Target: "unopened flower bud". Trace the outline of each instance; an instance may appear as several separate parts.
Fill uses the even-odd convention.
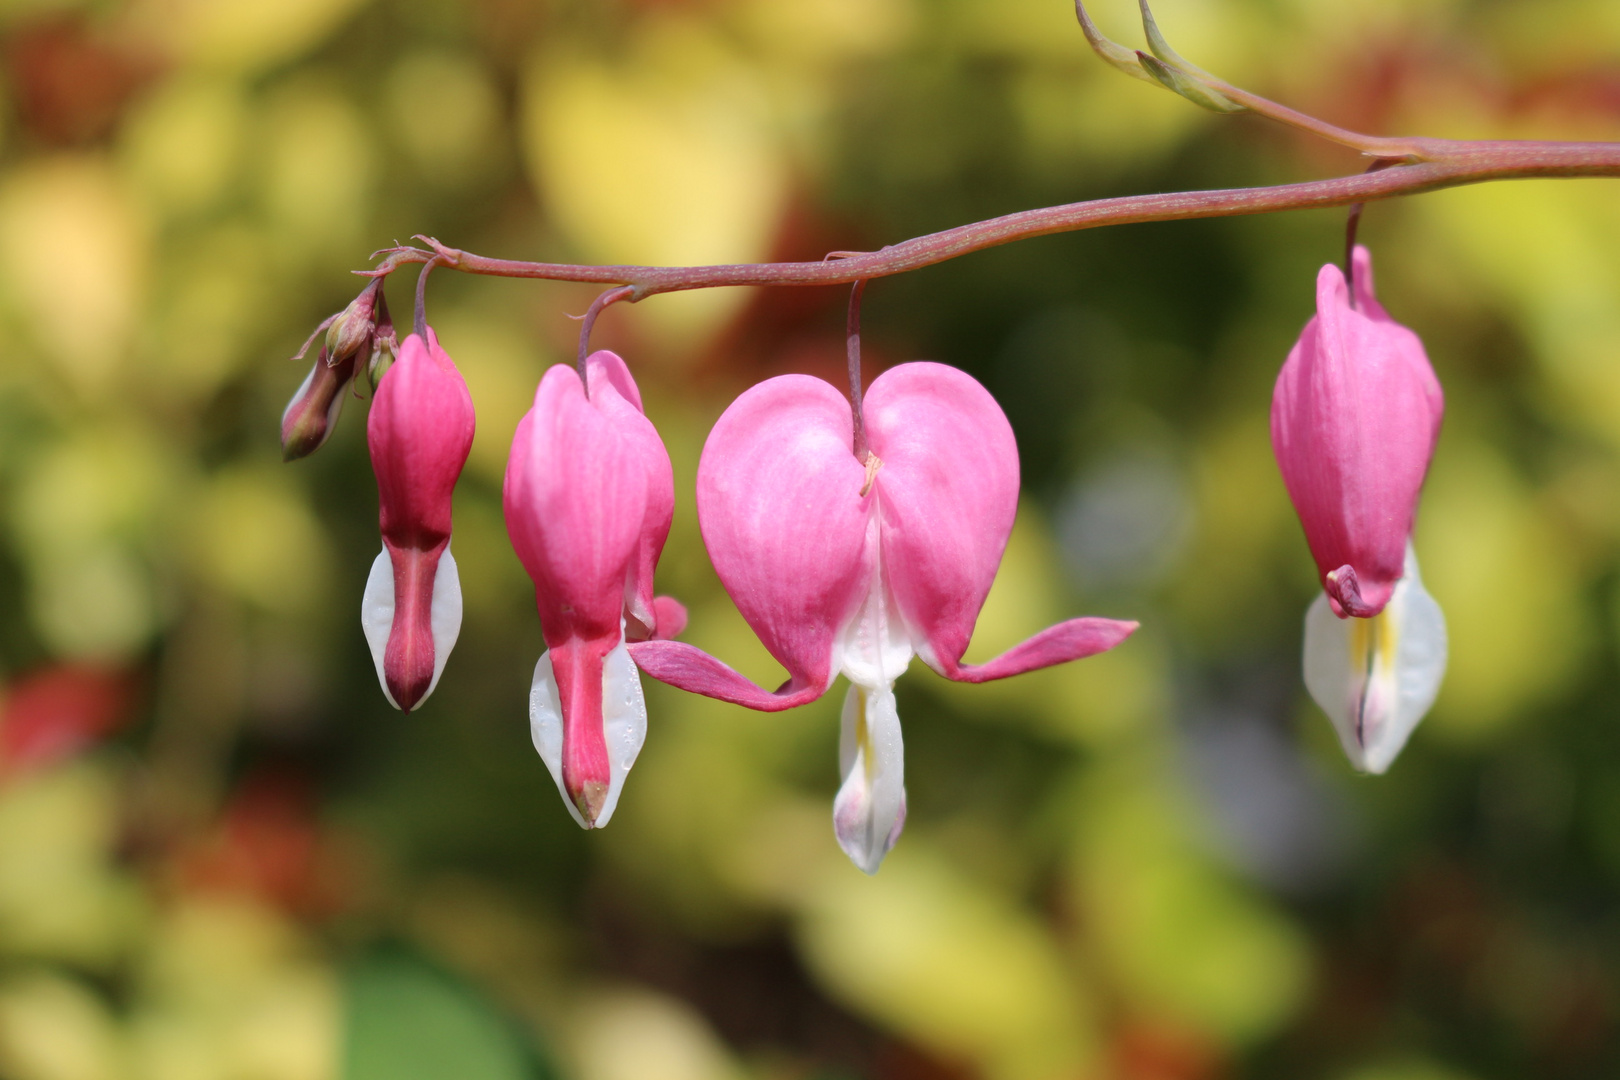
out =
[[[337,317],[328,327],[325,344],[329,360],[334,364],[369,353],[371,345],[377,331],[377,319],[383,279],[375,278]],[[381,310],[386,313],[385,303]]]
[[[283,415],[281,434],[284,461],[292,461],[312,453],[324,443],[334,427],[356,371],[356,363],[353,357],[335,364],[330,362],[327,349],[323,347],[309,374],[291,399]]]

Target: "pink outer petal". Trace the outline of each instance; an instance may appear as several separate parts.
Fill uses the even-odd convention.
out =
[[[1317,316],[1309,321],[1280,372],[1274,394],[1271,423],[1274,451],[1322,579],[1339,613],[1376,614],[1386,603],[1404,568],[1405,546],[1411,531],[1416,504],[1438,432],[1444,401],[1419,339],[1403,326],[1350,308],[1343,274],[1332,264],[1323,267],[1318,277]],[[1359,265],[1367,292],[1358,302],[1371,299],[1371,261]]]
[[[688,643],[666,640],[652,640],[627,644],[627,648],[639,668],[654,678],[683,690],[766,712],[781,711],[814,701],[825,692],[827,683],[791,679],[774,693],[761,688],[716,658]]]
[[[789,686],[819,696],[831,684],[836,636],[858,609],[875,571],[864,539],[875,499],[862,495],[866,472],[852,453],[852,416],[846,400],[828,382],[802,375],[785,375],[758,384],[739,397],[718,420],[707,441],[699,464],[696,495],[700,528],[715,569],[743,617],[790,676]],[[663,665],[646,669],[657,678],[729,700],[741,700],[747,681],[711,659],[706,667],[684,653],[688,680]]]
[[[643,415],[639,391],[622,358],[605,349],[592,354],[587,360],[587,375],[591,402],[609,419],[632,444],[647,476],[647,496],[638,547],[625,587],[626,612],[631,622],[626,631],[631,638],[651,637],[657,630],[654,594],[654,572],[670,529],[674,506],[673,470],[666,448],[652,423]]]
[[[397,543],[426,549],[449,535],[451,530],[451,494],[471,447],[475,425],[473,405],[465,382],[430,330],[431,346],[414,333],[405,340],[397,362],[386,371],[378,387],[367,422],[368,445],[379,488],[380,523],[383,536]]]
[[[1019,480],[1018,450],[1010,425],[991,395],[967,373],[936,363],[910,363],[891,368],[873,382],[864,402],[871,450],[883,461],[874,484],[882,510],[881,547],[884,574],[921,657],[938,671],[954,667],[966,649],[977,617],[993,580],[1016,515]]]
[[[1139,628],[1137,622],[1088,617],[1073,619],[1050,627],[983,665],[963,665],[954,659],[939,666],[940,672],[953,680],[976,683],[999,679],[1093,655],[1112,649]]]
[[[611,642],[619,640],[626,582],[639,549],[646,512],[648,481],[644,444],[624,432],[622,412],[630,406],[610,390],[601,394],[602,402],[587,399],[578,375],[569,367],[558,364],[544,374],[531,409],[516,430],[503,489],[503,500],[509,538],[536,587],[537,604],[547,645],[556,650],[572,639]],[[611,402],[617,402],[622,415],[615,415]]]
[[[377,389],[367,424],[368,445],[379,488],[380,529],[392,565],[395,594],[394,617],[384,658],[384,673],[395,701],[407,713],[428,691],[436,668],[431,610],[437,567],[451,535],[451,496],[473,440],[475,420],[470,393],[457,369],[430,329],[428,343],[414,333],[406,339],[397,362],[386,372]]]

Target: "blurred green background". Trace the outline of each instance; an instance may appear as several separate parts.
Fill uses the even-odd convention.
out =
[[[1451,621],[1452,663],[1442,698],[1388,777],[1355,777],[1300,683],[1300,629],[1316,577],[1268,451],[1270,383],[1312,305],[1315,269],[1341,254],[1343,211],[1121,228],[1032,241],[872,285],[865,307],[870,366],[933,358],[973,372],[1008,411],[1024,456],[1025,504],[969,659],[1079,612],[1140,619],[1144,629],[1113,654],[996,685],[949,686],[918,666],[899,686],[911,799],[906,834],[876,879],[851,868],[831,837],[838,699],[767,717],[648,684],[651,733],[609,828],[577,830],[528,740],[525,693],[541,641],[528,582],[505,541],[498,492],[508,441],[544,367],[568,358],[591,287],[434,275],[429,316],[472,387],[480,428],[455,509],[467,621],[436,695],[409,718],[385,704],[357,622],[360,592],[379,542],[360,400],[314,459],[280,463],[277,418],[308,366],[285,360],[318,320],[349,301],[369,252],[423,231],[471,251],[516,258],[663,263],[819,258],[1036,205],[1135,192],[1280,182],[1359,171],[1356,156],[1249,118],[1218,117],[1111,70],[1088,53],[1065,0],[2,0],[0,56],[0,1076],[10,1080],[1215,1080],[1473,1080],[1620,1076],[1620,666],[1620,197],[1604,180],[1486,185],[1369,207],[1364,224],[1385,306],[1424,337],[1450,403],[1416,534],[1426,580]],[[1620,138],[1620,5],[1606,0],[1160,0],[1160,25],[1183,53],[1234,82],[1364,131],[1462,137]],[[719,588],[698,539],[690,489],[704,434],[732,395],[776,372],[839,372],[844,289],[668,295],[606,313],[596,337],[629,360],[675,461],[679,505],[659,585],[691,606],[689,638],[767,684],[780,676]],[[1139,44],[1129,0],[1096,0],[1104,31]]]

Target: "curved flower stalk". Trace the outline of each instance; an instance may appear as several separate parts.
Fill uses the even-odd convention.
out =
[[[1074,619],[1048,629],[982,666],[960,663],[1014,523],[1019,485],[1017,446],[1004,414],[986,390],[962,371],[929,362],[895,366],[871,384],[862,413],[869,452],[862,461],[852,453],[853,416],[848,401],[827,382],[800,374],[777,377],[749,389],[726,410],[707,440],[698,471],[697,504],[702,534],[719,577],[746,620],[791,677],[778,691],[768,692],[692,645],[659,641],[631,646],[635,661],[653,677],[687,690],[769,712],[793,707],[823,696],[839,673],[849,677],[840,742],[842,784],[834,803],[834,828],[841,846],[860,869],[874,874],[904,823],[903,741],[892,686],[915,655],[946,678],[973,683],[1000,678],[1105,651],[1122,641],[1138,624],[1093,618]]]
[[[362,622],[385,694],[394,706],[408,713],[433,691],[459,633],[463,609],[458,574],[450,549],[452,492],[471,448],[475,426],[473,401],[462,377],[429,328],[426,341],[415,333],[406,338],[396,362],[382,375],[368,419],[367,438],[378,489],[383,550],[372,566],[362,602]]]
[[[687,615],[677,601],[653,595],[653,573],[673,519],[673,469],[660,437],[642,411],[640,394],[621,357],[599,350],[586,360],[586,383],[571,366],[554,366],[542,377],[532,407],[516,429],[504,482],[503,501],[509,538],[533,582],[547,650],[537,662],[530,697],[531,736],[575,819],[585,829],[607,824],[646,734],[646,709],[639,675],[624,643],[680,633]]]
[[[1307,613],[1304,658],[1307,689],[1332,720],[1351,761],[1359,770],[1385,772],[1437,694],[1446,661],[1446,629],[1439,607],[1423,588],[1410,541],[1417,504],[1445,409],[1442,392],[1417,335],[1393,321],[1375,298],[1370,253],[1358,245],[1352,255],[1353,288],[1335,264],[1322,267],[1317,280],[1317,309],[1284,364],[1275,387],[1271,417],[1272,442],[1282,475],[1318,567],[1324,591]]]

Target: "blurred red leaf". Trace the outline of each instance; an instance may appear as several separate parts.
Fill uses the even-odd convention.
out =
[[[23,126],[46,143],[72,145],[103,139],[114,131],[127,102],[159,72],[159,64],[151,57],[136,54],[127,47],[97,35],[85,19],[74,16],[59,16],[28,23],[7,34],[1,50]]]
[[[348,891],[349,869],[355,853],[346,850],[340,840],[325,832],[318,821],[316,799],[307,778],[290,770],[271,768],[249,774],[230,798],[216,825],[178,853],[179,885],[185,890],[249,893],[298,915],[317,916],[339,910]]]
[[[134,681],[129,672],[96,666],[63,664],[39,669],[13,682],[0,713],[0,777],[40,769],[70,757],[116,732],[131,718]]]

